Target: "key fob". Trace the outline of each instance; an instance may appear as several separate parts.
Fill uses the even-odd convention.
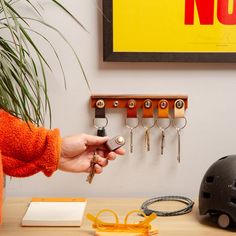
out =
[[[104,127],[99,127],[97,130],[97,136],[104,137],[106,136],[106,131]]]
[[[117,149],[121,147],[125,144],[125,140],[124,137],[121,136],[117,136],[113,138],[108,140],[106,143],[106,147],[111,151],[115,151]]]

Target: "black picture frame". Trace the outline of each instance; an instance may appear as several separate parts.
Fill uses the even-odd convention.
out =
[[[177,52],[172,53],[168,52],[113,52],[113,11],[112,13],[113,6],[113,0],[103,0],[103,61],[110,62],[210,62],[214,63],[217,62],[223,63],[236,62],[236,52],[186,52]]]

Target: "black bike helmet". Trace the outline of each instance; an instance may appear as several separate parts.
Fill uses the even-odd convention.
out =
[[[218,160],[208,169],[202,181],[199,194],[199,210],[201,215],[209,214],[212,216],[217,216],[219,226],[223,228],[227,228],[232,220],[236,223],[236,155],[229,155]]]

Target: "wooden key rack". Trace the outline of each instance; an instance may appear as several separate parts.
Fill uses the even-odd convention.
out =
[[[165,130],[172,125],[176,129],[178,140],[178,154],[177,158],[180,163],[180,131],[187,125],[187,120],[185,116],[185,112],[188,107],[188,96],[184,95],[139,95],[135,94],[117,95],[97,94],[91,96],[91,107],[95,109],[94,127],[98,129],[105,128],[108,123],[108,120],[106,116],[106,109],[112,109],[121,108],[126,109],[125,126],[129,129],[130,135],[130,153],[133,153],[133,130],[139,126],[143,127],[145,131],[145,146],[148,152],[150,149],[150,130],[156,126],[160,129],[161,133],[161,155],[163,155],[164,142],[165,138]],[[103,120],[103,124],[99,126],[97,122],[99,118]],[[167,124],[163,122],[166,120]],[[141,109],[141,112],[137,111]]]
[[[135,103],[136,107],[139,108],[143,108],[144,104],[150,105],[150,101],[153,108],[158,108],[160,105],[160,101],[168,101],[169,105],[169,109],[174,109],[175,103],[176,101],[180,99],[184,101],[185,110],[187,109],[188,105],[188,96],[184,95],[136,95],[132,94],[122,95],[111,95],[97,94],[91,96],[91,107],[94,108],[103,108],[101,107],[110,108],[127,108],[130,104],[132,107],[132,102]]]

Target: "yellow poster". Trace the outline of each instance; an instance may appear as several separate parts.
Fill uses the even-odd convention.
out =
[[[175,52],[201,52],[236,52],[236,0],[112,0],[113,52]]]

